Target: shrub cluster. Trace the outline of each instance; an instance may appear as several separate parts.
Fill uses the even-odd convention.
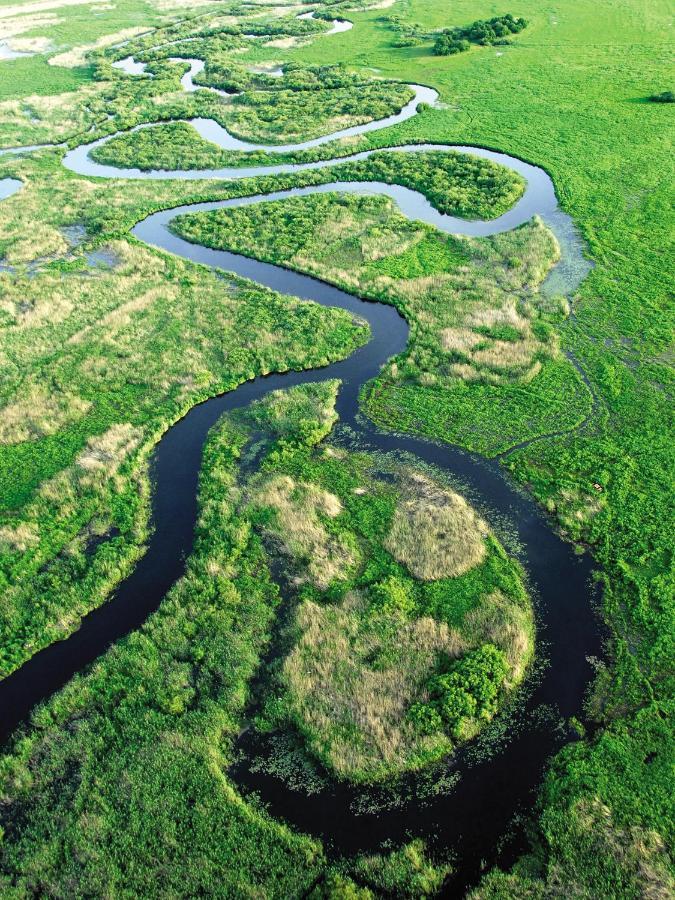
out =
[[[496,713],[500,689],[508,673],[508,664],[504,653],[493,644],[488,643],[466,654],[453,663],[448,673],[434,676],[429,683],[430,702],[413,704],[410,711],[410,716],[422,732],[432,733],[444,727],[454,738],[461,738],[467,725],[473,720],[481,719],[488,720]]]
[[[660,93],[651,95],[648,99],[652,102],[661,103],[671,103],[675,102],[675,91],[668,90]]]
[[[477,20],[467,26],[448,29],[439,34],[434,44],[433,53],[440,56],[450,55],[468,50],[471,43],[485,46],[505,42],[509,35],[517,33],[523,30],[527,24],[524,18],[508,14],[487,20]]]

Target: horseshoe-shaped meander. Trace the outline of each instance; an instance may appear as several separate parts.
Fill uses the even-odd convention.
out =
[[[396,843],[417,835],[427,838],[432,846],[453,848],[458,859],[445,893],[458,897],[477,880],[483,866],[510,864],[526,846],[521,827],[513,825],[513,817],[530,809],[548,759],[573,735],[559,721],[581,713],[584,695],[592,674],[589,658],[600,654],[600,636],[593,610],[590,558],[580,556],[553,531],[533,501],[507,481],[496,464],[451,446],[380,431],[358,415],[358,393],[388,359],[406,349],[409,327],[394,307],[365,301],[312,277],[235,254],[190,243],[169,231],[170,222],[185,213],[246,206],[289,197],[336,191],[387,194],[405,215],[454,234],[489,235],[511,230],[538,214],[559,238],[566,284],[573,290],[589,269],[570,218],[558,208],[553,184],[544,170],[507,155],[480,148],[429,144],[383,148],[314,163],[191,171],[140,171],[96,164],[87,154],[115,134],[67,152],[62,163],[76,174],[119,179],[237,179],[322,168],[384,152],[458,151],[473,154],[513,168],[528,181],[523,197],[507,213],[492,221],[467,221],[440,214],[420,193],[393,184],[336,182],[220,201],[184,205],[150,215],[133,228],[133,235],[147,244],[189,260],[238,274],[282,293],[349,310],[369,322],[373,338],[347,358],[321,369],[259,377],[197,406],[167,430],[153,451],[152,533],[146,554],[106,604],[88,614],[75,634],[42,650],[0,684],[0,740],[6,739],[37,703],[47,698],[119,639],[141,625],[183,573],[192,547],[197,514],[197,487],[203,447],[210,429],[226,411],[243,407],[277,389],[329,379],[342,379],[336,411],[366,450],[407,452],[463,482],[489,518],[507,518],[515,528],[534,592],[538,598],[538,654],[547,661],[526,692],[516,720],[507,722],[506,735],[489,754],[476,754],[473,743],[456,753],[446,768],[462,775],[450,793],[419,803],[412,779],[409,800],[381,815],[353,812],[358,790],[337,782],[314,797],[290,790],[280,779],[238,765],[231,772],[236,784],[259,791],[272,813],[301,829],[320,836],[339,853],[375,848],[388,839]],[[213,120],[191,120],[201,134],[227,150],[290,152],[326,143],[338,137],[381,129],[415,115],[420,102],[433,102],[438,95],[430,88],[411,85],[416,95],[397,115],[295,145],[260,146],[238,141]],[[192,59],[182,87],[192,90],[191,74],[200,69]]]

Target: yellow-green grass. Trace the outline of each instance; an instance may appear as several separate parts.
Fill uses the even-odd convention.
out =
[[[507,557],[485,522],[463,498],[444,484],[410,467],[397,466],[384,481],[376,476],[378,461],[331,445],[309,455],[283,427],[284,436],[242,493],[246,508],[282,575],[289,601],[298,603],[281,638],[282,658],[270,674],[270,691],[261,721],[266,728],[293,726],[303,736],[307,749],[338,777],[357,782],[381,781],[428,765],[449,753],[458,742],[473,737],[522,681],[533,654],[534,619],[518,565]],[[503,661],[493,707],[480,716],[465,715],[450,733],[433,707],[433,676],[463,662],[468,652],[490,645]],[[258,413],[242,415],[242,420],[260,426],[268,407],[263,402]],[[416,709],[429,707],[430,726]],[[295,402],[299,392],[288,392],[288,400]],[[278,409],[279,399],[269,409]]]
[[[486,552],[484,538],[487,533],[487,526],[462,496],[453,491],[441,488],[422,476],[410,471],[401,485],[402,496],[395,510],[391,527],[385,541],[385,548],[418,579],[429,581],[445,577],[454,578],[467,572],[482,561]]]
[[[141,553],[148,525],[146,457],[163,431],[196,402],[256,375],[296,367],[323,365],[367,339],[367,331],[346,314],[291,300],[155,252],[128,238],[127,227],[158,203],[170,204],[186,197],[203,197],[204,185],[131,185],[128,192],[109,182],[95,182],[62,174],[57,154],[46,153],[36,159],[8,160],[3,165],[26,180],[23,191],[3,203],[0,250],[13,270],[0,272],[1,294],[0,387],[0,508],[0,615],[3,633],[0,672],[7,674],[48,643],[73,631],[86,611],[103,602]],[[118,472],[99,469],[95,478],[83,477],[82,454],[121,428],[132,428],[135,440]],[[85,228],[85,243],[71,248],[65,226],[78,224]],[[107,253],[111,264],[88,264],[86,253],[96,248]],[[108,535],[93,553],[87,552],[92,534]]]

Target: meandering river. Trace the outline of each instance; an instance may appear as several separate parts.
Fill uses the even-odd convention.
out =
[[[358,391],[393,356],[406,350],[409,326],[393,307],[367,301],[311,277],[270,264],[188,242],[170,232],[171,221],[180,214],[253,205],[289,197],[334,191],[387,194],[408,218],[422,220],[448,233],[479,236],[508,231],[538,214],[559,238],[563,257],[552,274],[557,289],[573,290],[589,268],[572,222],[558,207],[553,183],[542,169],[504,154],[480,148],[431,144],[387,148],[386,152],[460,151],[486,158],[516,170],[527,180],[525,194],[507,213],[492,221],[468,221],[440,214],[420,193],[393,184],[337,182],[221,201],[185,205],[152,214],[132,228],[135,237],[168,253],[246,277],[280,292],[351,311],[369,322],[372,339],[348,358],[321,369],[259,377],[195,407],[165,433],[154,451],[152,516],[154,529],[145,555],[107,604],[88,614],[75,634],[46,648],[0,684],[0,737],[6,738],[38,702],[44,700],[107,649],[110,644],[141,625],[183,573],[192,548],[197,512],[197,489],[203,449],[209,430],[225,412],[246,405],[276,389],[326,379],[342,379],[336,410],[364,448],[410,453],[460,480],[488,518],[512,522],[538,603],[538,647],[541,671],[525,693],[518,714],[486,756],[471,743],[448,762],[447,772],[460,774],[452,791],[421,802],[414,778],[402,806],[381,814],[355,811],[360,791],[334,782],[316,797],[294,792],[275,776],[254,773],[241,764],[231,774],[240,785],[258,791],[276,816],[322,837],[340,853],[374,848],[387,839],[398,842],[420,834],[435,846],[452,847],[458,856],[454,875],[445,888],[448,895],[459,896],[477,880],[484,865],[508,865],[525,846],[521,826],[512,825],[509,840],[500,841],[516,815],[530,812],[548,758],[574,736],[560,721],[582,713],[582,702],[593,671],[587,658],[600,653],[599,629],[593,613],[592,562],[558,537],[534,503],[506,479],[497,464],[450,446],[380,431],[358,415]],[[238,179],[334,166],[344,158],[297,165],[289,164],[192,171],[140,171],[97,164],[88,154],[116,134],[67,151],[62,162],[68,169],[83,176],[120,179]],[[420,103],[435,103],[435,90],[411,84],[415,96],[398,114],[294,145],[257,145],[238,140],[213,120],[190,120],[201,135],[224,149],[289,153],[325,144],[337,138],[382,129],[416,115]],[[191,58],[182,87],[194,90],[192,78],[204,64]],[[129,75],[142,75],[145,69],[130,57],[122,63]],[[253,753],[256,741],[247,736],[242,743]],[[0,184],[0,197],[18,184]],[[365,159],[374,151],[364,151],[348,158]]]

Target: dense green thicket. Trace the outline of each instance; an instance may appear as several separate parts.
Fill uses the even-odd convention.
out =
[[[256,142],[284,143],[314,138],[339,129],[386,117],[399,111],[413,97],[411,89],[402,84],[361,83],[358,87],[338,87],[323,91],[318,90],[308,91],[285,90],[256,92],[252,91],[234,98],[226,120],[228,129],[238,137]]]
[[[512,206],[522,194],[524,182],[521,177],[502,166],[467,154],[440,151],[419,153],[375,153],[365,160],[341,163],[310,173],[303,173],[303,179],[313,183],[332,181],[378,181],[405,186],[423,193],[441,213],[472,218],[494,219]],[[208,142],[201,140],[187,123],[172,123],[142,130],[113,139],[95,150],[91,155],[97,162],[120,167],[137,167],[143,169],[200,169],[227,166],[231,161],[231,154],[220,151]]]
[[[475,720],[489,720],[496,711],[500,688],[508,673],[508,664],[504,653],[492,644],[488,643],[451,664],[448,672],[434,677],[429,684],[430,698],[428,702],[415,704],[410,713],[426,732],[443,723],[454,738],[460,738],[467,733],[472,734],[472,725]]]
[[[407,87],[399,82],[365,79],[357,73],[351,72],[344,66],[304,66],[291,62],[284,65],[282,79],[251,70],[250,66],[230,54],[220,61],[207,51],[203,57],[208,60],[208,67],[196,78],[196,83],[240,91],[259,89],[269,92],[271,103],[278,94],[281,98],[279,103],[289,102],[285,96],[286,92],[298,93],[309,102],[317,102],[311,98],[310,93],[350,88],[357,92],[365,90],[363,114],[368,112],[368,93],[379,89],[381,103],[388,99],[388,89],[397,92]],[[201,58],[200,46],[197,41],[197,55]],[[185,46],[191,50],[195,49],[191,44]]]
[[[434,54],[438,56],[450,55],[468,50],[472,43],[484,46],[502,43],[506,43],[508,35],[518,33],[526,27],[527,23],[522,17],[515,17],[509,14],[486,20],[477,20],[467,26],[460,26],[445,30],[436,38],[433,48]]]
[[[413,840],[399,849],[389,853],[373,854],[359,858],[352,864],[345,867],[351,876],[367,886],[365,893],[355,895],[356,900],[365,900],[369,897],[383,896],[418,897],[433,896],[439,892],[447,875],[452,870],[450,864],[431,861],[421,840]],[[336,891],[326,894],[330,897],[351,897],[349,893]]]
[[[675,102],[675,92],[671,90],[665,90],[665,91],[651,95],[648,99],[652,102],[661,103],[671,103]]]
[[[456,26],[439,31],[430,29],[418,21],[410,22],[406,17],[399,14],[393,14],[382,18],[388,28],[400,35],[392,43],[393,48],[402,49],[416,47],[428,41],[433,40],[432,52],[438,56],[448,56],[468,50],[473,43],[482,46],[509,44],[508,35],[517,34],[528,25],[524,18],[508,14],[483,20],[477,20],[466,26]]]
[[[392,41],[392,47],[399,49],[418,46],[430,38],[428,30],[418,22],[410,22],[403,16],[396,14],[381,17],[387,27],[399,36]]]

